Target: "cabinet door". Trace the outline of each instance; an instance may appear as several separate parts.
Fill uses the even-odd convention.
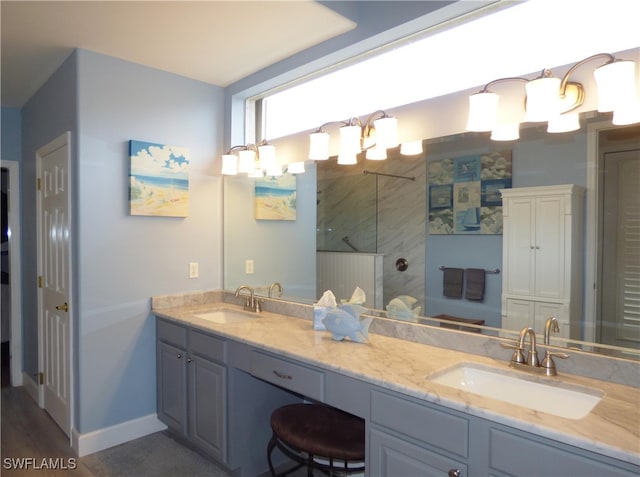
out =
[[[534,292],[537,297],[552,298],[565,298],[564,282],[565,258],[565,200],[563,196],[538,197],[535,204],[536,216],[534,231],[535,235],[535,281]]]
[[[534,319],[534,324],[533,326],[537,334],[544,335],[545,324],[548,318],[554,317],[558,320],[560,332],[551,334],[551,342],[553,343],[554,338],[560,337],[565,338],[569,338],[569,334],[570,330],[569,323],[568,309],[567,305],[562,303],[542,302],[535,302]]]
[[[226,368],[222,366],[197,356],[191,356],[189,365],[190,395],[190,437],[193,442],[208,454],[220,461],[226,462]]]
[[[535,213],[535,202],[530,198],[509,198],[508,203],[508,215],[504,219],[503,245],[504,288],[504,293],[526,296],[534,296],[535,288],[535,272],[534,268],[535,256],[535,227],[534,223]]]
[[[187,416],[186,383],[187,374],[186,365],[186,354],[184,350],[165,343],[158,342],[157,347],[157,361],[158,365],[157,378],[158,382],[157,393],[158,418],[172,429],[184,435],[187,433]]]
[[[503,316],[502,328],[518,331],[525,327],[533,326],[535,309],[535,302],[530,300],[506,299],[506,315]]]
[[[368,474],[374,476],[403,477],[413,477],[417,476],[426,477],[442,477],[458,470],[461,477],[468,475],[466,465],[449,457],[431,451],[372,427],[370,434],[370,450],[368,466]]]

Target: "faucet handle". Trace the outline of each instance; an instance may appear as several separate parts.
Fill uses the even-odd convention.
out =
[[[545,371],[546,376],[553,376],[557,375],[557,371],[553,357],[557,357],[563,359],[569,358],[569,354],[557,352],[552,352],[547,350],[544,358],[541,364],[541,366]]]
[[[264,300],[257,298],[254,299],[254,304],[253,311],[257,312],[261,312],[262,310],[262,305],[264,302]]]
[[[515,350],[512,356],[511,360],[512,362],[522,364],[526,362],[523,352],[523,347],[521,347],[517,341],[516,344],[514,344],[501,342],[501,347],[509,349],[513,349]]]

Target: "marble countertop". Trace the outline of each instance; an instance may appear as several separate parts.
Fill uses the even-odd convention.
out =
[[[635,464],[640,466],[640,389],[600,380],[560,373],[557,377],[536,377],[547,383],[565,383],[600,390],[604,397],[586,417],[577,420],[559,417],[459,390],[429,381],[428,376],[461,363],[472,363],[489,366],[508,373],[521,373],[530,378],[535,375],[510,369],[507,362],[371,333],[367,344],[333,340],[329,332],[313,330],[312,321],[268,312],[257,313],[252,320],[237,323],[219,324],[194,316],[218,309],[241,309],[225,303],[212,303],[152,310],[155,315],[184,323],[248,345],[355,378],[395,391],[569,444]]]

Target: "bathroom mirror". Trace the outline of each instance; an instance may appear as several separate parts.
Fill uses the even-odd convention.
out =
[[[448,299],[442,295],[442,266],[484,268],[491,271],[502,267],[502,234],[440,235],[428,233],[427,184],[427,161],[480,154],[505,153],[511,155],[513,171],[513,187],[565,184],[587,185],[587,152],[595,134],[600,136],[598,157],[603,159],[614,150],[640,150],[640,125],[618,128],[602,125],[608,119],[591,113],[580,131],[559,135],[548,134],[541,126],[522,129],[520,140],[512,142],[497,142],[480,133],[462,133],[423,141],[425,152],[418,156],[407,157],[394,150],[386,161],[367,161],[362,158],[357,166],[340,166],[339,171],[327,164],[307,162],[307,172],[297,177],[297,218],[294,223],[281,221],[260,221],[253,218],[253,182],[245,177],[225,177],[225,287],[232,290],[244,283],[255,286],[258,293],[266,295],[270,282],[279,281],[284,287],[284,299],[313,304],[324,289],[316,283],[317,252],[330,251],[347,256],[359,253],[382,256],[383,284],[378,302],[366,303],[373,309],[384,309],[391,299],[400,295],[415,297],[424,317],[447,315],[484,320],[484,333],[510,335],[514,333],[501,330],[501,294],[502,278],[500,273],[486,275],[486,294],[481,302]],[[597,337],[605,338],[604,343],[556,340],[557,344],[638,359],[637,342],[616,342],[613,323],[607,320],[606,306],[599,300]],[[596,225],[602,241],[607,239],[611,225]],[[256,266],[253,274],[245,274],[244,260],[253,260]],[[600,124],[601,132],[586,126],[587,122]],[[600,177],[604,180],[608,170],[601,165]],[[348,292],[343,292],[337,299],[349,299]],[[277,263],[268,261],[271,256],[280,256]],[[299,278],[288,282],[286,277],[290,274]],[[600,260],[615,259],[605,253]],[[404,271],[398,264],[405,263]]]

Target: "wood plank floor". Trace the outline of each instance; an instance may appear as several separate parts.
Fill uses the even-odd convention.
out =
[[[25,476],[29,475],[48,476],[68,476],[72,472],[75,477],[94,476],[75,456],[69,444],[69,439],[44,410],[40,409],[37,405],[22,387],[3,387],[1,393],[1,421],[1,432],[2,476],[16,475]],[[35,469],[33,463],[26,469],[8,468],[6,459],[18,459],[21,458],[33,458],[40,468],[43,459],[59,458],[58,470],[46,469]],[[62,469],[62,466],[70,467],[75,466],[76,470]]]

